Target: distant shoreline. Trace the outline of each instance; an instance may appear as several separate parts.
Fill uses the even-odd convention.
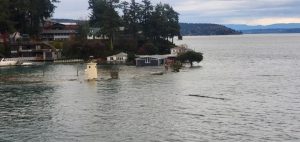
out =
[[[219,37],[234,36],[243,36],[254,35],[252,36],[259,35],[257,36],[262,35],[275,35],[273,36],[279,35],[277,36],[282,35],[299,35],[300,37],[300,33],[263,33],[251,34],[245,33],[247,34],[232,35],[187,35],[183,36],[183,40],[185,39],[184,37]]]

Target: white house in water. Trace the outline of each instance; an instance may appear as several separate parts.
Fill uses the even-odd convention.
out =
[[[116,63],[126,63],[126,62],[128,58],[128,54],[121,52],[121,53],[111,56],[107,57],[107,62]]]
[[[181,45],[179,46],[178,46],[174,48],[171,49],[171,53],[172,55],[176,55],[176,56],[182,53],[184,53],[192,49],[187,48],[187,45]]]

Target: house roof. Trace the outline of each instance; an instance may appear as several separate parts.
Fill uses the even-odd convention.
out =
[[[61,34],[68,33],[66,34],[78,33],[74,30],[45,30],[41,33],[44,34]]]
[[[74,26],[79,24],[75,23],[71,23],[67,22],[63,22],[59,24],[68,25],[74,25]]]
[[[110,57],[127,57],[129,55],[123,52],[120,53],[115,55],[109,56]]]
[[[161,59],[165,59],[171,57],[176,57],[176,56],[171,54],[168,54],[164,55],[137,55],[138,58],[136,59],[147,58],[152,58]]]
[[[172,48],[173,49],[188,49],[188,46],[184,44],[182,45],[180,45],[176,47]]]

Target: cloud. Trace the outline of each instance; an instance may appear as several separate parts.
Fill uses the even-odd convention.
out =
[[[240,24],[255,25],[268,25],[276,23],[300,23],[300,18],[289,18],[281,17],[283,18],[277,17],[271,17],[269,18],[253,19],[246,18],[242,19],[233,19],[229,22],[232,23]]]
[[[236,22],[245,23],[250,22],[253,24],[271,24],[277,22],[282,22],[286,23],[290,22],[291,23],[298,21],[294,19],[300,18],[300,0],[208,0],[186,0],[183,2],[175,2],[174,8],[181,13],[181,22],[195,22],[218,23],[229,23]]]
[[[300,17],[300,0],[151,0],[152,4],[156,4],[160,2],[169,4],[174,7],[174,9],[180,13],[180,22],[199,23],[218,23],[222,24],[237,23],[264,24],[269,23],[271,24],[276,22],[292,23],[297,22]],[[54,17],[67,18],[71,18],[88,17],[89,13],[88,9],[88,0],[76,0],[76,2],[73,0],[61,0],[61,4],[58,4],[58,8],[54,16]],[[136,0],[137,2],[141,2],[141,0]],[[125,0],[130,2],[132,0]]]
[[[53,16],[55,18],[59,18],[76,19],[88,19],[90,12],[88,9],[88,0],[61,0],[59,1],[61,2],[56,4],[57,8],[56,7],[55,12]]]

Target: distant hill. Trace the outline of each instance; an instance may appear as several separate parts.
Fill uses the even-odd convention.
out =
[[[263,26],[263,25],[252,26],[248,25],[238,24],[232,24],[226,25],[226,26],[236,30],[241,31],[246,34],[254,34],[271,33],[300,33],[300,23],[292,23],[290,24],[276,24]]]
[[[291,29],[300,28],[300,23],[293,23],[289,24],[280,24],[264,25],[254,25],[256,26],[241,24],[232,24],[224,25],[228,27],[239,31],[244,30],[261,29]]]
[[[237,31],[222,25],[214,24],[200,24],[184,23],[180,23],[181,30],[181,34],[184,36],[188,36],[188,35],[192,36],[201,35],[231,35],[240,34],[242,33]]]
[[[257,29],[245,30],[241,31],[246,34],[257,34],[272,33],[300,33],[300,28],[294,28],[292,29]]]

